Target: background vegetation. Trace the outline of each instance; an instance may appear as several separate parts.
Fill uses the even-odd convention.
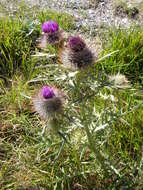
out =
[[[72,33],[75,27],[74,20],[70,15],[48,11],[37,13],[35,16],[25,15],[24,10],[21,15],[17,14],[12,17],[5,18],[0,18],[0,106],[0,190],[7,190],[13,189],[18,190],[41,190],[50,189],[59,190],[66,189],[73,190],[92,189],[96,190],[105,189],[119,189],[138,190],[143,188],[143,152],[142,148],[143,136],[143,119],[142,78],[143,70],[142,66],[143,54],[143,32],[142,28],[135,27],[127,31],[122,29],[116,30],[112,28],[107,32],[107,38],[102,36],[103,49],[99,58],[103,57],[115,51],[117,52],[96,63],[85,71],[74,73],[66,70],[56,63],[56,59],[44,57],[33,58],[31,55],[37,54],[36,41],[39,37],[41,32],[40,26],[43,21],[52,19],[57,21],[64,30]],[[42,130],[45,124],[32,110],[32,103],[30,98],[34,93],[36,89],[44,84],[56,86],[64,91],[67,97],[64,113],[64,117],[59,118],[58,124],[60,129],[64,134],[69,143],[67,143],[47,126],[45,133],[43,135]],[[115,74],[119,72],[126,75],[130,81],[130,88],[124,89],[115,87],[113,84],[109,83],[108,75]],[[51,46],[45,53],[55,53]]]

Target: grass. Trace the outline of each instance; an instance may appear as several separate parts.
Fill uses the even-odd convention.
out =
[[[114,30],[110,31],[108,41],[103,41],[103,49],[102,56],[106,55],[117,50],[120,50],[85,71],[79,72],[75,76],[70,72],[64,69],[54,61],[43,59],[34,59],[30,56],[36,52],[35,41],[40,35],[40,24],[47,19],[55,19],[65,31],[71,31],[74,27],[74,23],[71,24],[71,15],[51,12],[40,12],[37,17],[38,21],[31,25],[31,20],[19,20],[19,17],[11,18],[7,19],[1,18],[0,27],[0,50],[2,54],[0,65],[1,70],[0,91],[0,161],[0,190],[8,190],[12,189],[17,190],[43,190],[50,189],[61,190],[92,189],[96,190],[107,189],[143,189],[142,158],[143,127],[142,80],[142,40],[142,28],[137,28],[130,31],[119,30],[115,32]],[[64,111],[64,116],[58,118],[58,127],[64,134],[69,143],[66,143],[61,136],[57,135],[48,125],[44,134],[41,132],[45,124],[33,111],[31,98],[37,89],[44,84],[53,85],[63,90],[66,95],[67,99]],[[127,75],[132,84],[130,88],[126,89],[115,88],[109,81],[107,75],[117,73],[117,71]],[[47,68],[38,67],[43,65]],[[28,35],[31,29],[32,33]]]
[[[109,44],[107,41],[103,44],[105,49],[104,54],[107,54],[114,51],[119,50],[118,52],[114,54],[111,58],[105,60],[103,64],[104,64],[104,68],[106,72],[116,73],[119,72],[123,73],[128,76],[128,78],[133,82],[137,82],[138,80],[141,84],[142,83],[142,79],[143,67],[142,68],[143,47],[142,40],[143,36],[142,29],[139,27],[135,27],[128,30],[124,30],[122,29],[109,31],[109,35],[108,40],[109,38],[113,41]],[[137,35],[138,37],[135,36]]]

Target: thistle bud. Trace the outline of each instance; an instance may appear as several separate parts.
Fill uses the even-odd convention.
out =
[[[87,46],[85,42],[79,37],[70,37],[68,41],[68,44],[66,48],[61,51],[60,58],[60,62],[63,63],[64,67],[74,70],[82,68],[86,66],[88,66],[92,64],[94,60],[94,58],[93,54]]]
[[[109,76],[109,82],[111,82],[112,83],[114,87],[121,88],[126,88],[130,87],[129,82],[125,75],[123,75],[119,73],[118,74]]]

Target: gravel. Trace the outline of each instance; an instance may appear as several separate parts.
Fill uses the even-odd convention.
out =
[[[134,24],[138,24],[143,25],[143,15],[139,14],[140,15],[135,18],[131,19],[128,15],[124,15],[124,17],[115,14],[115,1],[117,0],[24,0],[29,7],[37,6],[40,9],[50,9],[57,10],[70,13],[70,14],[74,16],[76,20],[76,25],[77,29],[86,28],[87,31],[91,31],[96,29],[97,28],[104,26],[110,27],[111,26],[128,28],[132,25]],[[1,4],[6,2],[8,8],[12,10],[14,10],[16,6],[19,2],[18,0],[1,0]],[[142,0],[126,0],[126,1],[130,7],[133,1],[133,5],[134,5],[142,3]]]

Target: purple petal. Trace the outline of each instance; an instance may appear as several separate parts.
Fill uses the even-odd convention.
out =
[[[52,88],[48,86],[44,86],[42,89],[42,95],[45,99],[49,99],[54,97],[55,96],[54,92]]]
[[[59,25],[55,22],[57,21],[47,21],[43,23],[42,26],[42,31],[45,33],[54,33],[58,31],[59,29]]]

